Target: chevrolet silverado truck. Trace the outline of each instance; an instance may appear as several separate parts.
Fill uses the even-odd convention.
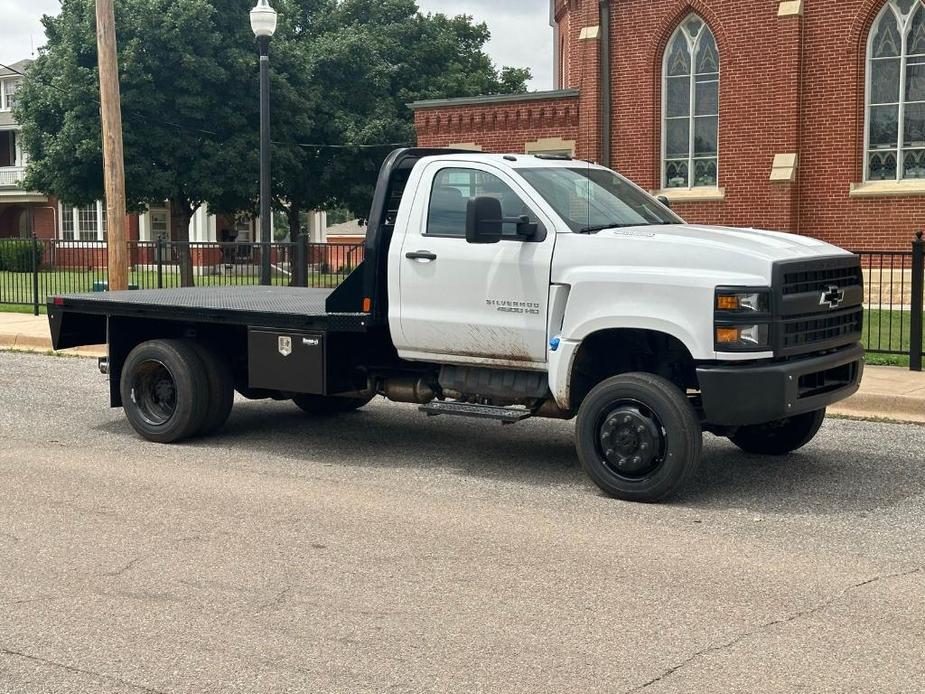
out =
[[[820,429],[828,406],[855,393],[862,377],[863,278],[858,257],[831,245],[799,235],[684,223],[667,205],[609,169],[559,156],[497,155],[434,149],[403,149],[391,153],[381,169],[368,222],[364,261],[335,289],[250,286],[132,291],[58,296],[49,299],[48,312],[55,349],[107,342],[110,406],[123,408],[132,427],[147,440],[169,443],[217,432],[227,421],[236,391],[246,398],[288,400],[318,418],[356,411],[376,397],[418,405],[425,415],[479,417],[510,425],[530,417],[576,419],[576,453],[589,477],[606,493],[620,499],[653,502],[679,491],[699,467],[703,432],[724,436],[747,453],[783,456],[809,443]]]

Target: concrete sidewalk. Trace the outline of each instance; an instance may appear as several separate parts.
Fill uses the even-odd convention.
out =
[[[29,314],[9,313],[0,313],[0,349],[12,349],[29,351],[46,352],[51,351],[51,340],[47,316],[41,315],[37,317]],[[104,345],[64,350],[59,353],[79,356],[94,357],[106,356],[106,349]]]
[[[925,424],[925,373],[917,373],[896,367],[867,366],[861,389],[855,396],[829,409],[832,415],[921,423]],[[0,348],[45,352],[52,350],[46,315],[36,317],[26,314],[0,313]],[[91,357],[106,356],[106,349],[103,345],[66,350],[60,353]]]

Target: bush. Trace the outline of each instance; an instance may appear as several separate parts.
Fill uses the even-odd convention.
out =
[[[37,257],[37,264],[41,265],[44,248],[40,242],[27,240],[0,240],[0,271],[21,272],[31,272],[33,267],[33,246]]]

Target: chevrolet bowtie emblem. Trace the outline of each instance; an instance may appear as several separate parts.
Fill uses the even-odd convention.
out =
[[[843,303],[845,298],[845,291],[836,286],[830,286],[827,290],[822,293],[820,300],[820,305],[828,305],[831,309],[835,309]]]

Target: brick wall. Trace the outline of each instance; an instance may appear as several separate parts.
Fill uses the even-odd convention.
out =
[[[464,105],[418,109],[415,113],[415,122],[419,146],[444,147],[450,144],[473,142],[488,152],[523,152],[527,143],[544,137],[560,137],[577,141],[579,132],[579,109],[577,97],[480,105]]]
[[[886,248],[907,249],[916,229],[925,227],[925,196],[862,198],[848,196],[852,185],[863,181],[865,53],[869,28],[886,0],[804,0],[802,15],[778,16],[779,0],[613,0],[611,21],[613,113],[611,158],[615,168],[650,190],[660,189],[662,59],[668,39],[687,14],[694,12],[706,21],[716,37],[721,59],[719,162],[719,186],[726,191],[722,202],[675,203],[676,210],[690,222],[763,227],[812,235],[854,249]],[[420,143],[439,146],[457,142],[477,142],[487,151],[523,151],[524,143],[544,137],[576,139],[578,157],[599,160],[599,40],[582,38],[582,30],[598,25],[598,0],[560,0],[555,17],[565,44],[567,73],[561,86],[580,89],[580,97],[559,101],[435,108],[416,112]],[[795,181],[773,182],[769,179],[776,154],[798,154]]]

